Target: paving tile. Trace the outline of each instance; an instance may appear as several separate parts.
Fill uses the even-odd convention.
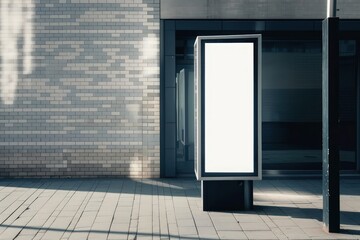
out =
[[[194,227],[178,227],[178,229],[180,236],[195,235],[199,234],[197,233],[197,229]]]
[[[90,240],[105,240],[107,239],[107,235],[108,235],[107,231],[91,231],[87,239]]]
[[[87,239],[89,233],[88,230],[85,230],[81,232],[76,231],[71,234],[69,238],[69,240],[76,240],[83,239]]]
[[[317,220],[315,220],[311,218],[305,219],[307,218],[296,219],[298,218],[294,218],[292,219],[296,224],[297,225],[302,228],[310,228],[317,227],[322,228],[322,222],[321,222]]]
[[[169,231],[169,235],[174,236],[178,236],[179,232],[178,228],[176,224],[170,224],[168,225]]]
[[[240,225],[242,229],[242,230],[247,231],[263,231],[270,230],[270,228],[266,224],[262,222],[257,222],[259,223],[241,223]]]
[[[244,232],[249,239],[254,239],[252,240],[259,239],[278,239],[275,234],[271,231],[244,231]]]
[[[128,239],[128,234],[126,233],[109,233],[108,237],[106,238],[109,240],[123,240]]]
[[[244,232],[242,231],[218,231],[219,238],[222,239],[248,239]]]
[[[240,224],[241,223],[254,223],[261,222],[262,220],[259,215],[253,214],[234,214],[234,216]]]
[[[194,221],[196,226],[199,227],[210,227],[214,226],[214,225],[210,218],[195,218]]]
[[[33,239],[34,236],[30,235],[20,235],[16,237],[16,240],[26,240]]]
[[[282,229],[276,228],[271,228],[271,230],[278,239],[288,239],[288,237],[280,230]]]
[[[177,223],[178,227],[194,227],[195,225],[194,221],[191,217],[190,219],[181,219],[177,220]]]
[[[214,221],[214,224],[215,228],[219,231],[231,230],[238,231],[236,230],[241,230],[241,229],[240,225],[236,222],[228,222]]]
[[[289,218],[287,219],[274,219],[272,220],[277,227],[296,227],[297,225],[296,223]]]
[[[219,238],[218,235],[217,231],[212,227],[197,227],[198,234],[200,239],[217,239]]]
[[[324,231],[323,230],[322,228],[315,227],[313,228],[301,228],[302,231],[311,238],[318,237],[322,237],[326,238],[330,235]]]

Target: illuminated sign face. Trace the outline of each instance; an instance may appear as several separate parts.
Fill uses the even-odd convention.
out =
[[[261,132],[260,99],[261,95],[260,80],[260,64],[261,57],[260,53],[261,35],[247,35],[245,36],[220,36],[198,37],[195,46],[195,82],[195,170],[198,180],[206,180],[217,179],[222,180],[249,179],[261,179]]]

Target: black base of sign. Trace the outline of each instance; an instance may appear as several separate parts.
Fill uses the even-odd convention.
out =
[[[235,180],[231,181],[201,181],[202,185],[202,191],[203,211],[232,211],[249,210],[253,208],[253,181],[244,181]]]

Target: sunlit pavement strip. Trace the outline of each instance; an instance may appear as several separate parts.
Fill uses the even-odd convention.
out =
[[[347,179],[341,181],[341,221],[342,234],[327,234],[322,231],[322,213],[321,180],[265,180],[255,183],[255,207],[253,211],[241,212],[203,212],[201,207],[200,184],[196,180],[180,179],[133,180],[125,179],[67,179],[41,180],[35,179],[13,180],[0,180],[0,239],[44,239],[48,240],[121,239],[360,239],[360,179]]]

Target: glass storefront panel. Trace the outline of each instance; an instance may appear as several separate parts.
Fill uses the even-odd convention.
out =
[[[177,109],[176,114],[177,126],[176,161],[177,175],[183,175],[194,174],[194,62],[193,47],[195,38],[191,39],[184,39],[176,42],[176,107]]]
[[[321,41],[281,41],[271,40],[263,42],[263,144],[263,165],[264,169],[278,170],[298,170],[321,169],[321,129],[322,113],[321,109],[322,93],[321,89],[322,79]]]
[[[339,131],[340,135],[339,137],[340,159],[341,169],[356,169],[356,108],[357,104],[356,104],[357,70],[356,41],[351,40],[340,41],[340,58],[339,75],[340,79],[339,86]]]
[[[321,40],[264,40],[263,45],[263,141],[263,170],[320,170],[322,162],[321,152],[322,144],[322,98],[321,94],[322,78],[322,71]],[[193,73],[193,46],[196,36],[176,34],[176,70],[177,146],[177,175],[193,174]],[[339,88],[340,124],[340,157],[342,169],[356,169],[356,164],[355,152],[356,148],[356,90],[357,72],[356,41],[340,41],[340,84]]]

